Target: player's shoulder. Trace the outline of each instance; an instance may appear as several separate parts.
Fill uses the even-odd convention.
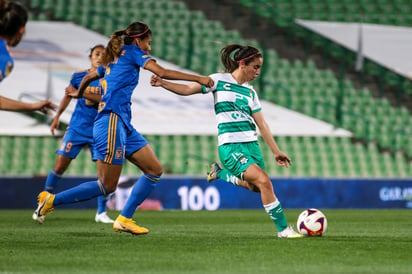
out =
[[[143,60],[147,60],[152,59],[154,58],[148,53],[144,51],[139,47],[134,45],[126,45],[122,47],[123,51],[123,55],[130,56],[127,58],[131,58],[133,59],[138,58]]]
[[[214,73],[208,76],[210,77],[215,81],[221,80],[223,81],[227,81],[231,79],[230,73],[226,73],[219,72],[215,73]]]

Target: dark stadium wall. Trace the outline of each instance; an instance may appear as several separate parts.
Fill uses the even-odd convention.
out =
[[[272,178],[275,191],[284,208],[383,208],[412,208],[412,179],[401,180],[397,179],[378,180],[374,179],[333,179],[311,178]],[[180,177],[164,177],[142,206],[142,209],[210,210],[243,208],[248,209],[258,209],[262,208],[259,194],[232,185],[222,181],[216,181],[211,184],[202,178]],[[44,178],[0,178],[0,186],[2,190],[0,194],[0,209],[32,209],[36,207],[37,194],[43,190]],[[119,184],[118,189],[112,197],[108,207],[112,209],[120,209],[127,196],[135,178],[129,178],[128,183]],[[73,177],[69,178],[63,178],[58,191],[66,189],[85,181],[85,177]],[[96,207],[96,199],[60,208],[92,209]]]

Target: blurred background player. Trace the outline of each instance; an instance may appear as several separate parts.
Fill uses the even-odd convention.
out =
[[[80,152],[84,147],[88,146],[91,152],[93,162],[97,159],[94,152],[93,131],[93,124],[97,114],[98,103],[84,98],[79,98],[77,102],[68,127],[63,138],[60,148],[56,152],[58,155],[53,169],[47,177],[44,190],[49,192],[54,193],[57,186],[72,160],[75,159]],[[83,78],[87,73],[95,71],[100,64],[104,49],[104,45],[96,45],[90,51],[89,57],[91,65],[89,69],[73,73],[70,83],[71,87],[78,89]],[[95,218],[95,222],[110,223],[115,222],[106,214],[106,207],[107,197],[103,196],[96,197],[98,201],[97,212]],[[60,117],[71,101],[72,97],[65,95],[62,100],[50,127],[52,135],[55,136],[55,130],[59,130]],[[101,97],[101,88],[99,80],[95,80],[88,85],[85,92],[91,94]],[[33,213],[33,217],[36,221],[37,214]]]
[[[28,18],[28,12],[24,6],[17,2],[11,2],[3,0],[0,0],[0,82],[12,71],[14,63],[10,50],[10,47],[14,47],[18,45],[22,38],[25,32],[25,28]],[[34,111],[38,110],[48,115],[49,110],[55,108],[51,101],[45,100],[33,103],[26,103],[1,96],[0,97],[0,110],[17,111]]]
[[[46,191],[42,192],[38,195],[39,202],[36,211],[39,221],[56,206],[87,200],[102,195],[107,195],[115,191],[119,180],[125,157],[139,168],[143,173],[134,185],[130,195],[122,211],[113,224],[113,230],[136,234],[147,234],[149,230],[136,224],[132,217],[137,208],[152,191],[163,172],[162,166],[153,150],[146,140],[131,124],[131,96],[138,83],[140,68],[144,68],[166,79],[192,81],[209,87],[214,84],[210,77],[200,76],[163,68],[148,54],[151,50],[152,33],[148,25],[141,22],[134,22],[124,30],[116,31],[112,36],[105,50],[102,63],[106,68],[101,67],[85,76],[77,93],[71,95],[76,97],[89,96],[84,89],[90,81],[100,78],[105,77],[101,82],[104,94],[99,104],[99,112],[94,124],[93,133],[97,155],[97,165],[98,179],[80,185],[54,195]]]
[[[249,82],[255,80],[260,73],[263,62],[262,54],[255,47],[234,44],[225,46],[221,51],[221,60],[226,70],[226,73],[217,73],[210,75],[214,82],[214,86],[210,88],[205,87],[197,83],[186,85],[169,82],[156,75],[152,76],[151,82],[152,86],[160,86],[179,95],[189,95],[199,93],[213,93],[215,105],[215,110],[218,126],[218,134],[219,156],[221,161],[226,169],[222,169],[217,163],[212,164],[212,169],[208,176],[208,182],[218,178],[260,193],[263,206],[277,228],[279,238],[299,238],[303,236],[294,231],[292,227],[287,225],[286,217],[280,203],[275,194],[271,180],[265,171],[263,157],[258,142],[257,126],[264,140],[272,152],[279,166],[287,167],[292,164],[290,158],[279,149],[264,118],[260,102],[257,93]]]

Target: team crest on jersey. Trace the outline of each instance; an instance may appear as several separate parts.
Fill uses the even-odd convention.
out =
[[[100,101],[102,102],[99,102],[98,108],[98,112],[102,111],[106,104],[107,103]]]
[[[122,159],[123,157],[123,149],[122,147],[118,147],[115,154],[115,158],[118,159]]]
[[[225,83],[223,86],[224,89],[227,90],[231,90],[231,86],[230,83]]]
[[[248,161],[248,159],[243,156],[242,155],[239,159],[239,161],[242,165],[247,163]]]

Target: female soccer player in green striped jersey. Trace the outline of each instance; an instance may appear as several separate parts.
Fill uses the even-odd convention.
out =
[[[234,44],[224,47],[221,51],[221,60],[226,69],[226,73],[217,73],[210,75],[214,82],[214,87],[208,88],[197,83],[188,85],[175,83],[164,80],[154,74],[151,79],[151,86],[160,86],[179,95],[189,95],[199,93],[213,93],[218,129],[218,137],[219,155],[225,170],[216,163],[211,164],[212,169],[208,176],[208,181],[212,181],[218,178],[260,193],[263,206],[278,229],[278,238],[299,238],[303,236],[294,231],[292,227],[287,225],[286,218],[280,203],[276,196],[270,179],[264,170],[264,163],[258,142],[257,126],[264,140],[272,152],[279,166],[287,167],[292,164],[290,158],[279,149],[264,118],[257,93],[249,83],[259,75],[263,62],[262,54],[254,47]]]

